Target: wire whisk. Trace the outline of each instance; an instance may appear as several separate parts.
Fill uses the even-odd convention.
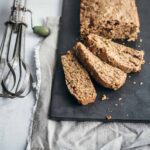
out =
[[[11,10],[11,14],[8,21],[5,24],[5,29],[0,49],[0,75],[1,91],[0,96],[3,97],[13,98],[20,97],[24,97],[29,94],[32,88],[32,85],[33,81],[31,73],[29,69],[29,67],[25,62],[25,41],[27,24],[25,22],[25,15],[27,10],[26,7],[27,0],[24,0],[24,4],[22,6],[22,0],[14,0],[13,5]]]

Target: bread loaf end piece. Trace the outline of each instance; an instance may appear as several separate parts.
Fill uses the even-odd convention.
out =
[[[135,0],[81,0],[80,11],[80,21],[81,29],[80,27],[81,36],[84,37],[89,34],[92,33],[111,39],[128,39],[134,41],[138,38],[138,34],[140,31],[140,26],[138,13],[136,4]]]

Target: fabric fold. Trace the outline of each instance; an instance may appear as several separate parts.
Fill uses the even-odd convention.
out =
[[[59,23],[60,17],[55,17],[57,18],[48,18],[47,26],[51,29],[51,33],[50,36],[36,46],[35,50],[36,68],[37,83],[36,96],[36,100],[37,98],[35,105],[33,109],[34,118],[33,123],[30,128],[30,133],[31,135],[28,140],[27,150],[47,150],[49,149],[48,138],[48,131],[47,127],[48,123],[48,113],[50,100],[51,90],[51,86],[53,75],[52,70],[54,69],[56,49],[59,29]]]

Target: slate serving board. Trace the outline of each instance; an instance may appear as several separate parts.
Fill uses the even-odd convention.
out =
[[[137,122],[150,122],[150,8],[149,10],[150,4],[150,0],[138,0],[137,3],[139,15],[140,16],[141,28],[140,38],[143,39],[142,44],[139,40],[135,42],[125,43],[129,46],[138,49],[143,49],[145,52],[145,58],[146,62],[142,69],[141,73],[131,74],[129,75],[126,84],[119,90],[114,92],[114,91],[104,88],[98,85],[94,82],[98,95],[95,103],[87,106],[82,106],[78,104],[74,98],[70,94],[65,84],[64,75],[61,64],[60,59],[61,55],[65,53],[68,50],[72,48],[75,43],[79,38],[80,34],[79,16],[80,8],[80,0],[64,0],[63,9],[63,13],[60,28],[60,33],[58,45],[57,58],[53,83],[52,92],[51,102],[49,114],[49,118],[56,120],[67,120],[90,121],[106,121],[105,116],[109,115],[113,116],[111,121]],[[101,101],[102,94],[106,94],[110,99],[106,101]],[[122,98],[121,102],[118,98]]]

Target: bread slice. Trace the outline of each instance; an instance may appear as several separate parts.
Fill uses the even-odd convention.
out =
[[[140,28],[139,18],[136,4],[136,0],[81,0],[80,13],[80,22],[81,26],[80,30],[81,32],[81,36],[84,37],[89,34],[92,33],[103,36],[104,37],[112,39],[126,39],[133,40],[133,41],[137,39]]]
[[[73,49],[73,51],[77,57],[81,62],[82,64],[96,81],[103,86],[107,88],[113,89],[116,90],[120,88],[124,84],[126,80],[127,74],[125,73],[121,70],[108,64],[97,57],[85,47],[82,43],[78,42]]]
[[[88,103],[93,103],[95,101],[96,97],[97,96],[96,91],[90,78],[86,70],[81,66],[77,60],[69,50],[66,55],[61,56],[61,59],[65,76],[66,86],[67,84],[68,89],[73,96],[77,99],[80,104],[85,105],[90,104]]]
[[[112,65],[112,66],[120,68],[122,70],[127,73],[133,72],[137,72],[141,70],[142,63],[143,65],[144,63],[144,51],[135,50],[133,49],[120,44],[114,43],[113,41],[105,39],[105,38],[99,36],[94,34],[90,34],[87,38],[87,40],[86,42],[89,47],[90,51],[94,52],[92,53],[94,54],[104,61]]]

